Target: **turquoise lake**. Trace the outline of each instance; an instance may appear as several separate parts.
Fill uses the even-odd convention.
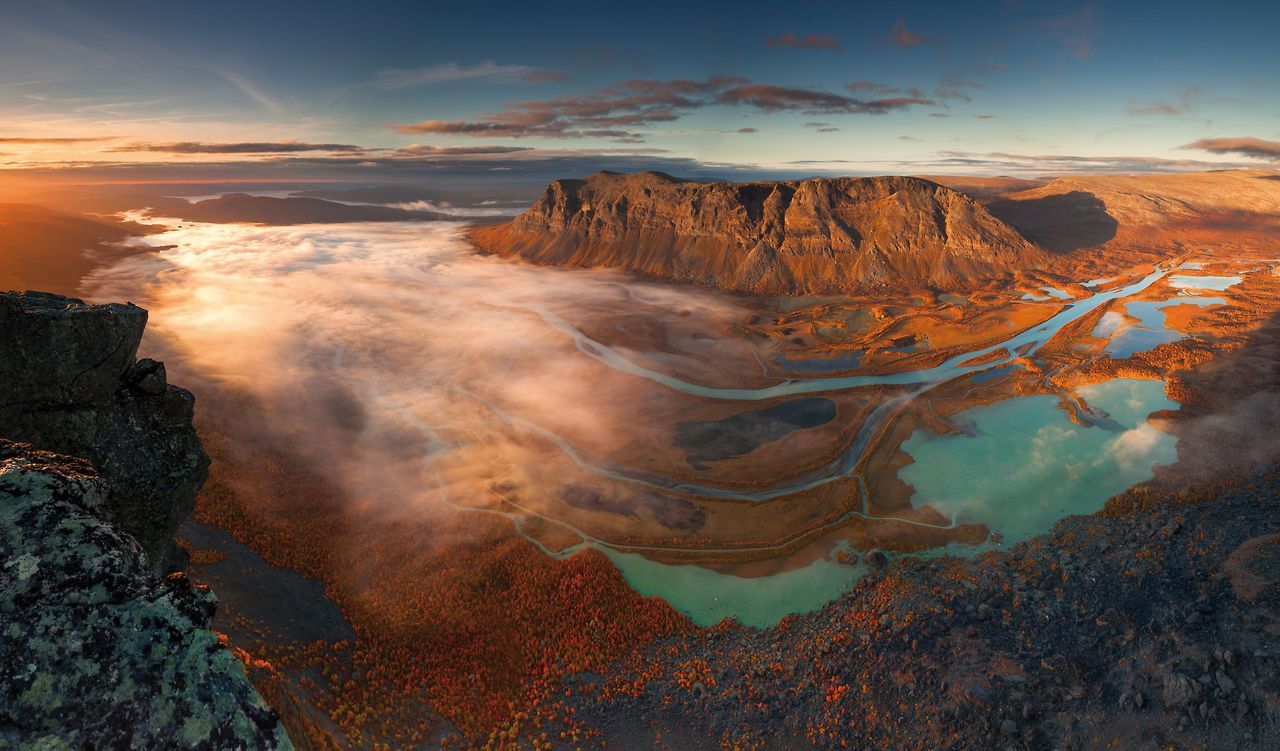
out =
[[[1011,543],[1047,531],[1058,518],[1097,511],[1109,497],[1151,477],[1154,465],[1174,462],[1176,439],[1154,428],[1146,419],[1151,412],[1179,406],[1165,396],[1162,382],[1131,379],[1118,379],[1076,390],[1093,409],[1106,411],[1120,430],[1081,426],[1071,422],[1055,396],[1042,395],[1021,397],[960,412],[955,419],[972,422],[977,435],[937,435],[925,430],[916,431],[901,447],[916,461],[901,470],[898,476],[915,487],[912,506],[929,505],[958,522],[983,523]]]
[[[734,618],[744,625],[762,627],[774,625],[787,615],[812,611],[835,599],[865,572],[865,567],[841,564],[829,559],[818,560],[806,567],[763,577],[747,578],[719,572],[695,565],[673,565],[656,562],[639,555],[603,548],[632,588],[643,596],[658,596],[688,616],[694,623],[705,626],[715,625],[726,618]]]

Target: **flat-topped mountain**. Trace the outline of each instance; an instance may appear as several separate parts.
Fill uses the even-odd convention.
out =
[[[626,175],[602,171],[584,180],[555,180],[529,210],[507,223],[473,228],[469,236],[482,251],[517,256],[541,264],[620,268],[650,276],[760,294],[808,294],[835,293],[886,285],[962,290],[990,278],[1041,263],[1045,254],[972,198],[928,180],[910,177],[822,178],[780,182],[700,183],[651,172]]]

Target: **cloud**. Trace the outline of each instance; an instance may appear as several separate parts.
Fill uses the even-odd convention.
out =
[[[894,87],[868,80],[858,80],[845,84],[845,88],[850,91],[856,93],[867,91],[873,91],[879,93],[895,93],[900,90]]]
[[[225,80],[248,97],[273,113],[280,114],[284,112],[284,107],[253,82],[243,75],[233,71],[222,69],[215,69],[211,72]]]
[[[757,128],[751,127],[746,127],[742,128],[738,128],[735,132],[745,134],[750,134],[759,132]]]
[[[1151,454],[1162,451],[1164,445],[1163,434],[1148,422],[1144,422],[1136,428],[1127,430],[1114,439],[1107,448],[1110,455],[1122,470],[1128,471],[1151,466]]]
[[[1139,156],[1093,156],[1049,154],[1024,154],[1005,152],[984,152],[942,151],[937,154],[937,159],[930,163],[921,162],[903,166],[911,169],[940,168],[946,167],[1043,174],[1066,173],[1120,172],[1175,172],[1250,166],[1246,164],[1227,163]]]
[[[378,72],[373,82],[374,87],[389,90],[394,90],[462,81],[488,80],[492,82],[520,82],[532,84],[567,81],[570,77],[560,72],[533,68],[525,65],[501,65],[491,61],[485,61],[475,65],[467,66],[452,62],[414,69],[389,69]]]
[[[795,34],[782,34],[778,36],[769,38],[766,45],[771,49],[782,47],[839,51],[843,51],[841,44],[831,33],[824,34],[811,34],[801,37]]]
[[[693,110],[713,105],[750,106],[764,112],[792,111],[810,114],[878,114],[936,103],[917,91],[901,97],[866,99],[825,91],[752,83],[741,77],[719,76],[700,81],[683,79],[667,81],[643,79],[626,80],[585,94],[510,103],[503,110],[473,121],[433,119],[390,126],[398,132],[409,134],[464,135],[473,137],[611,138],[624,143],[640,143],[643,136],[636,128],[677,121]]]
[[[721,103],[753,106],[765,112],[795,111],[807,114],[883,114],[917,105],[934,105],[934,101],[918,96],[871,99],[861,99],[825,91],[777,86],[764,84],[748,84],[731,88],[718,94],[716,100]]]
[[[117,136],[96,136],[92,137],[0,137],[0,143],[16,145],[63,145],[109,141],[118,138]]]
[[[917,143],[921,142],[921,139],[906,135],[898,135],[898,140]]]
[[[400,157],[480,155],[508,154],[532,150],[532,147],[504,146],[496,145],[480,146],[446,147],[415,144],[393,150],[390,155]]]
[[[1067,48],[1075,59],[1080,60],[1086,59],[1096,54],[1096,40],[1100,36],[1097,6],[1091,4],[1082,6],[1071,13],[1040,22],[1040,27]]]
[[[945,100],[972,101],[969,91],[985,89],[985,84],[972,80],[953,77],[943,79],[933,93],[937,98]]]
[[[458,505],[468,510],[456,534],[476,529],[475,514],[507,496],[555,497],[567,484],[634,498],[636,484],[621,483],[590,465],[603,456],[618,456],[631,440],[660,441],[664,435],[652,415],[685,415],[689,398],[600,364],[571,323],[599,319],[600,311],[672,332],[658,354],[628,348],[623,357],[662,371],[680,368],[677,359],[708,351],[698,332],[716,332],[722,321],[748,320],[750,313],[735,297],[707,290],[638,281],[618,271],[544,268],[477,255],[459,235],[457,222],[388,225],[273,226],[188,224],[144,239],[162,253],[138,254],[106,269],[85,284],[90,299],[132,299],[151,310],[147,349],[165,360],[173,379],[199,391],[203,405],[226,411],[230,394],[239,393],[261,407],[223,425],[232,449],[250,454],[268,445],[289,445],[309,469],[357,502],[361,523],[395,522],[392,512],[431,519]],[[449,524],[433,524],[428,545],[442,547],[454,542]],[[739,355],[749,360],[760,354],[747,343]]]
[[[1195,149],[1220,154],[1234,153],[1250,157],[1274,161],[1280,161],[1280,141],[1270,141],[1252,137],[1226,137],[1201,139],[1178,147],[1182,149]]]
[[[993,72],[1000,72],[1007,69],[1004,65],[997,63],[986,63],[965,66],[939,78],[937,86],[933,92],[935,97],[944,102],[951,101],[959,101],[968,102],[973,101],[973,92],[986,89],[988,85],[981,80]],[[911,89],[912,95],[923,96],[915,89]]]
[[[450,121],[435,119],[391,126],[398,132],[501,137],[596,138],[637,139],[641,135],[629,129],[679,119],[688,111],[709,104],[707,96],[746,80],[738,77],[713,77],[702,81],[682,79],[669,81],[630,79],[585,94],[509,103],[504,110],[477,121]]]
[[[227,142],[223,143],[189,142],[133,143],[110,148],[108,151],[125,153],[146,152],[177,154],[278,154],[323,151],[345,153],[361,153],[368,150],[359,146],[348,144],[324,143],[288,142]]]
[[[915,33],[910,30],[903,19],[899,18],[893,25],[887,38],[883,39],[882,43],[887,42],[898,48],[906,48],[929,44],[940,48],[945,46],[945,38],[938,36],[923,36]]]
[[[1188,87],[1181,92],[1177,100],[1173,101],[1159,100],[1148,102],[1142,102],[1136,99],[1131,99],[1127,111],[1131,116],[1158,115],[1175,116],[1189,113],[1197,108],[1202,98],[1202,90],[1198,87]]]
[[[829,123],[823,122],[804,122],[804,127],[810,128],[820,133],[835,132],[839,131],[839,128],[833,126]]]

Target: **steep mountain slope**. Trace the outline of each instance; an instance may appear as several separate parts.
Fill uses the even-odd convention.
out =
[[[508,223],[471,229],[470,239],[483,250],[545,264],[619,268],[651,276],[759,294],[806,294],[833,293],[885,285],[958,289],[1042,262],[1043,253],[970,197],[927,180],[907,177],[839,178],[749,183],[697,183],[654,172],[628,175],[602,172],[583,180],[554,180],[535,206]]]

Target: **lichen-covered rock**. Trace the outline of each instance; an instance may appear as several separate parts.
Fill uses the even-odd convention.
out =
[[[148,314],[134,305],[91,305],[75,299],[36,292],[0,293],[0,433],[0,437],[29,443],[38,448],[83,457],[95,467],[105,487],[101,515],[140,543],[155,575],[172,569],[175,531],[193,509],[194,500],[206,476],[208,462],[192,424],[194,399],[189,392],[167,384],[163,365],[152,360],[134,361]]]
[[[292,749],[276,713],[267,707],[249,684],[242,665],[208,627],[217,603],[211,591],[195,586],[180,572],[158,580],[151,577],[145,552],[133,538],[108,524],[100,515],[107,507],[107,487],[88,463],[0,440],[0,748],[85,749]]]

